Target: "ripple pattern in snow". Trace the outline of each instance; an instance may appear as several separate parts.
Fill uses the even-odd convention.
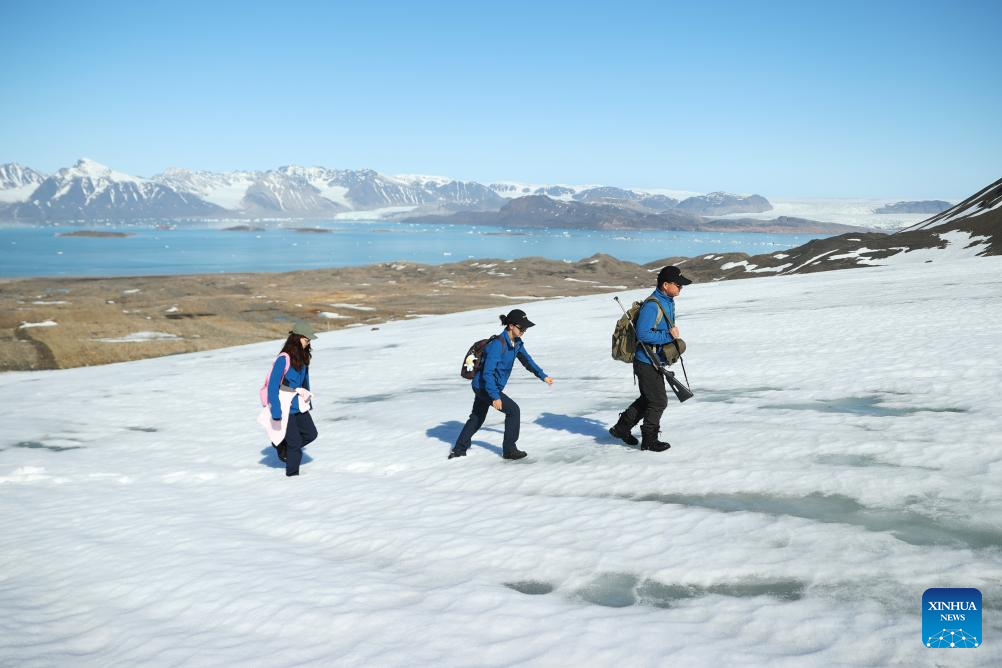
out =
[[[465,459],[445,460],[471,405],[471,391],[455,370],[469,343],[496,331],[497,309],[401,321],[319,335],[312,369],[319,439],[308,447],[301,478],[288,480],[254,421],[260,379],[278,351],[278,342],[100,367],[0,375],[8,418],[0,452],[0,665],[358,665],[401,666],[927,665],[938,657],[921,636],[921,596],[926,587],[977,587],[985,594],[985,644],[971,651],[971,665],[997,665],[1002,557],[1002,406],[998,370],[1002,334],[1002,258],[970,259],[688,286],[678,301],[678,324],[689,346],[685,360],[696,397],[665,412],[663,437],[673,444],[669,453],[643,453],[612,440],[605,430],[635,395],[629,368],[610,359],[607,344],[619,310],[608,294],[524,304],[536,325],[526,337],[527,348],[557,382],[550,388],[516,367],[507,392],[522,405],[522,462],[500,460],[502,417],[492,412]]]

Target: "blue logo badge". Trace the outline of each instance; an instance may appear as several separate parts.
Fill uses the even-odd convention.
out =
[[[982,643],[982,593],[976,588],[930,588],[925,591],[922,599],[923,643],[926,647],[951,649],[964,648],[978,648]]]

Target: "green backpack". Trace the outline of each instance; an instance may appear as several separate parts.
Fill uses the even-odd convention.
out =
[[[633,363],[638,343],[635,331],[635,325],[639,311],[643,304],[650,301],[656,302],[658,309],[655,322],[655,328],[659,325],[661,319],[666,316],[661,305],[655,297],[649,297],[642,302],[634,302],[630,309],[617,322],[612,337],[612,348],[611,352],[613,359],[626,363]],[[664,350],[670,366],[674,363],[685,349],[685,343],[680,339],[676,339],[678,346],[673,345]],[[674,324],[669,319],[669,328]]]

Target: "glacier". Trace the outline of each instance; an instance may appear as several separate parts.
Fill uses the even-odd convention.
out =
[[[628,367],[609,359],[609,336],[619,313],[609,294],[532,302],[523,306],[535,323],[525,345],[556,382],[550,388],[517,367],[507,391],[522,407],[522,462],[500,460],[501,415],[492,411],[466,459],[445,460],[473,396],[455,370],[469,343],[499,330],[496,308],[321,333],[312,368],[319,439],[309,447],[300,479],[288,479],[254,421],[258,385],[280,346],[280,341],[99,367],[0,374],[9,418],[0,450],[0,663],[7,665],[271,665],[489,666],[840,665],[1000,665],[1002,562],[1002,402],[998,371],[1002,333],[1002,258],[945,258],[941,261],[687,286],[678,300],[678,325],[689,346],[685,361],[696,398],[667,408],[662,436],[674,446],[666,453],[641,452],[612,440],[604,431],[636,394]],[[986,643],[959,658],[922,645],[922,593],[928,587],[978,587],[984,595]]]

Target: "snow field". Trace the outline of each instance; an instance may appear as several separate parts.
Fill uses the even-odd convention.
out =
[[[307,449],[301,478],[289,480],[254,422],[257,388],[281,345],[277,342],[93,368],[0,375],[10,417],[0,451],[0,662],[16,665],[332,665],[919,665],[993,665],[1002,658],[998,642],[1002,547],[1002,415],[997,363],[1002,322],[1001,259],[970,259],[688,286],[676,303],[695,399],[668,405],[661,435],[674,446],[665,454],[641,452],[613,441],[604,431],[636,395],[628,367],[609,359],[609,337],[619,311],[610,294],[529,303],[528,351],[557,382],[549,388],[516,365],[506,392],[522,406],[522,462],[499,459],[503,417],[493,410],[465,460],[445,458],[469,411],[473,393],[455,371],[469,343],[499,330],[496,308],[320,334],[312,368],[319,439]],[[956,657],[921,645],[921,592],[935,586],[977,586],[985,596],[985,646]],[[624,302],[647,293],[619,293]]]

